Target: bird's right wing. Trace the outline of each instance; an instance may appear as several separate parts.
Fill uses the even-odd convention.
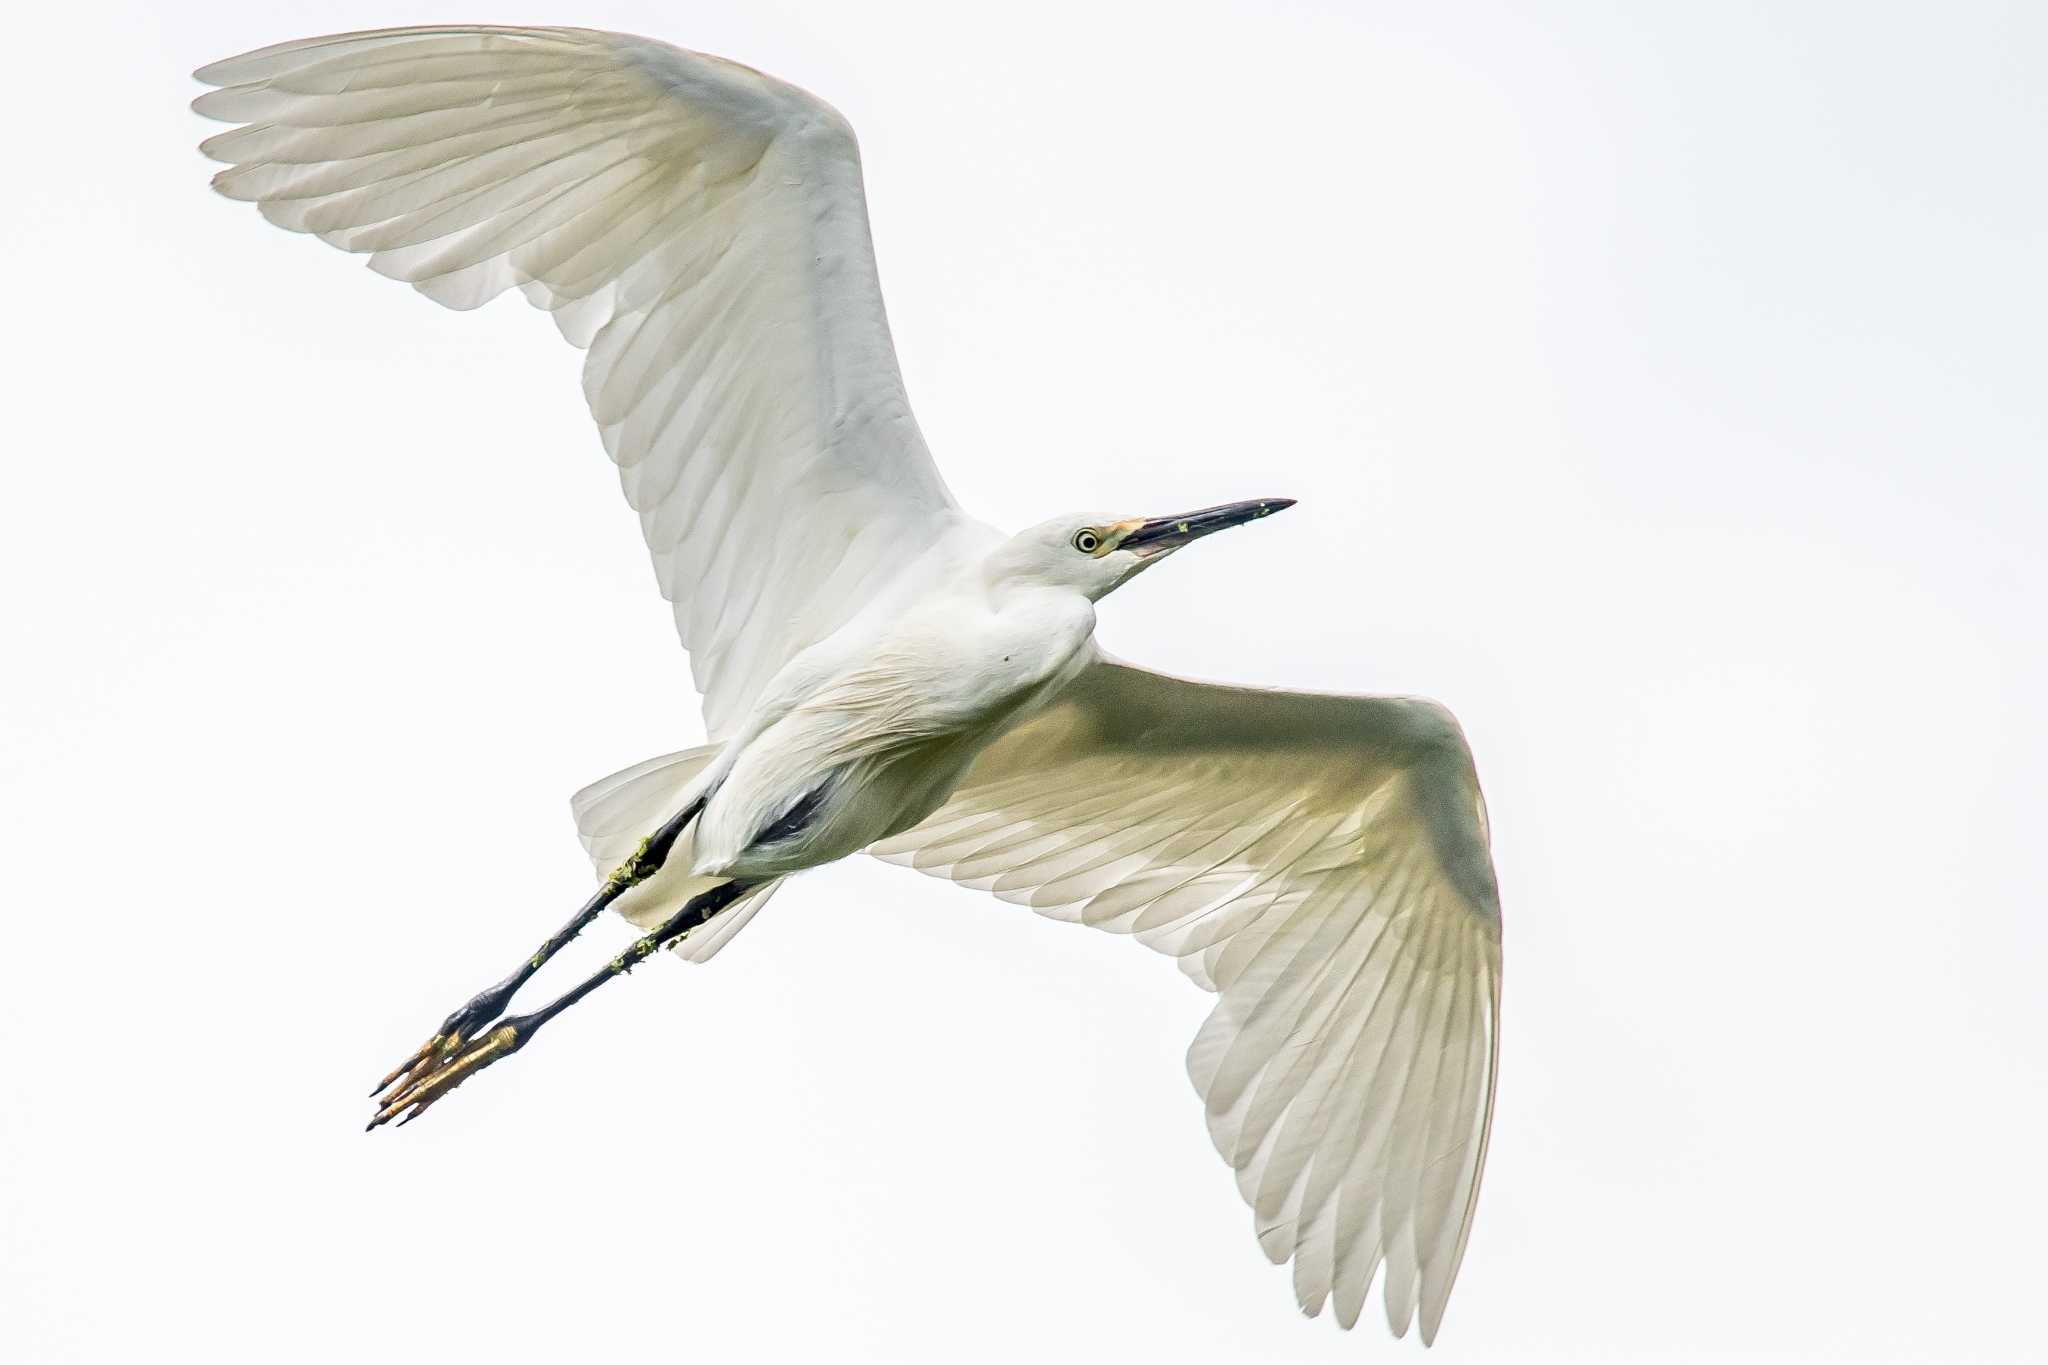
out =
[[[267,219],[370,257],[370,266],[455,309],[473,308],[515,285],[554,316],[568,340],[588,348],[583,388],[643,530],[704,700],[707,728],[717,738],[786,659],[839,626],[960,519],[912,418],[883,312],[854,136],[839,114],[807,93],[733,63],[629,36],[569,28],[431,27],[364,32],[290,42],[214,63],[195,74],[218,88],[194,101],[200,114],[245,125],[208,139],[203,150],[230,165],[213,182],[225,196],[256,202]]]
[[[1003,737],[978,759],[947,806],[910,831],[875,847],[878,856],[985,889],[1053,916],[1127,934],[1168,955],[1219,998],[1187,1059],[1218,1149],[1235,1169],[1263,1248],[1276,1263],[1293,1258],[1297,1302],[1311,1314],[1332,1298],[1341,1323],[1353,1325],[1380,1264],[1389,1326],[1403,1333],[1419,1306],[1424,1341],[1433,1338],[1463,1254],[1484,1161],[1496,1067],[1502,927],[1482,799],[1463,734],[1444,708],[1417,699],[1303,694],[1195,683],[1104,660],[1093,663],[1050,709]]]

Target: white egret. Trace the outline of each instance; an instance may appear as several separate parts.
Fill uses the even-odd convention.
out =
[[[1293,1260],[1298,1303],[1353,1325],[1380,1266],[1388,1324],[1433,1338],[1462,1257],[1485,1156],[1497,1055],[1501,922],[1482,798],[1459,726],[1427,700],[1251,690],[1172,678],[1108,658],[1092,640],[1098,599],[1196,538],[1288,507],[1273,498],[1165,517],[1080,512],[1007,536],[957,508],[912,419],[883,312],[852,130],[819,99],[743,66],[633,37],[584,30],[441,27],[365,32],[279,44],[203,68],[199,113],[242,125],[206,141],[218,189],[287,228],[314,233],[447,306],[468,310],[516,286],[586,352],[583,385],[691,657],[710,744],[643,762],[578,792],[573,814],[604,883],[582,910],[511,975],[455,1011],[382,1087],[374,1125],[418,1116],[458,1084],[523,1046],[548,1018],[661,948],[709,959],[792,873],[864,850],[1068,920],[1128,934],[1173,958],[1219,1001],[1191,1048],[1188,1067],[1271,1260]],[[607,967],[535,1014],[505,1017],[515,990],[608,905],[648,931]]]

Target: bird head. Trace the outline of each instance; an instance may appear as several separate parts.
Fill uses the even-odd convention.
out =
[[[1051,519],[1017,534],[995,555],[991,566],[1008,578],[1077,590],[1095,601],[1146,568],[1196,540],[1220,530],[1264,517],[1292,506],[1293,499],[1273,498],[1232,503],[1164,517],[1109,517],[1075,513]]]

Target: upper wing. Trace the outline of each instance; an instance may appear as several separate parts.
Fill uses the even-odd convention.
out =
[[[218,88],[193,103],[200,114],[246,125],[208,139],[202,150],[231,165],[212,182],[225,195],[258,203],[266,219],[370,256],[370,266],[453,308],[472,309],[516,284],[587,354],[584,390],[647,540],[717,737],[787,658],[845,622],[878,586],[940,537],[958,514],[911,415],[883,313],[853,132],[833,109],[808,94],[736,64],[633,37],[576,29],[437,27],[364,32],[286,43],[219,62],[195,74]]]
[[[1423,1340],[1432,1340],[1461,1260],[1482,1171],[1492,1105],[1501,960],[1500,916],[1482,799],[1464,738],[1448,711],[1420,699],[1316,695],[1199,684],[1104,660],[1093,664],[1051,709],[1004,737],[978,760],[950,803],[918,827],[873,849],[881,857],[986,889],[1054,916],[1124,933],[1170,955],[1220,999],[1189,1051],[1189,1071],[1207,1106],[1211,1133],[1253,1209],[1261,1245],[1275,1263],[1294,1258],[1298,1303],[1313,1315],[1332,1294],[1341,1323],[1352,1326],[1380,1263],[1389,1325],[1402,1334],[1420,1302]]]

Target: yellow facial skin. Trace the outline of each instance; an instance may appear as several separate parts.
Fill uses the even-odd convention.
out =
[[[1144,518],[1131,518],[1111,523],[1101,528],[1084,528],[1095,533],[1099,542],[1093,550],[1088,552],[1092,558],[1100,559],[1117,548],[1123,539],[1144,524]]]
[[[1098,553],[1105,553],[1115,548],[1126,537],[1145,523],[1145,518],[1131,518],[1114,523],[1108,528],[1104,540],[1104,548]]]

